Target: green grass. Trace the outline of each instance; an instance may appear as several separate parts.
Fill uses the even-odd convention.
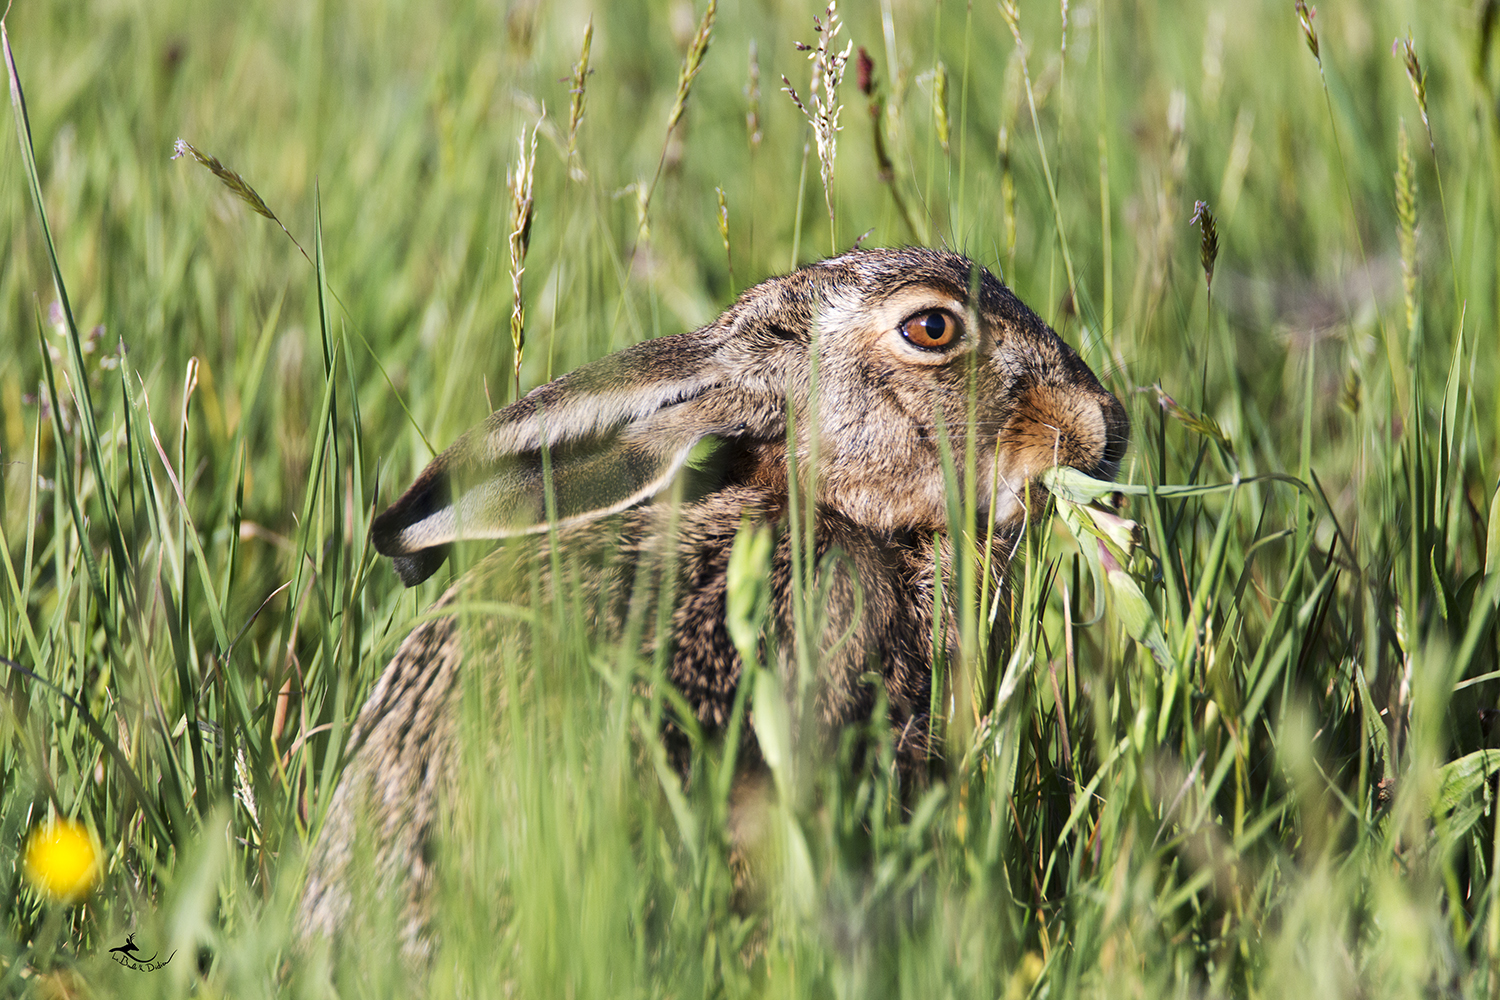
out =
[[[18,4],[6,21],[34,144],[0,142],[0,553],[0,652],[12,661],[0,721],[0,993],[257,996],[335,976],[342,996],[399,992],[407,975],[387,936],[366,941],[323,971],[292,961],[289,920],[308,836],[329,800],[353,711],[440,581],[408,594],[367,545],[368,524],[439,448],[513,396],[507,171],[543,106],[525,295],[524,389],[627,344],[705,323],[752,281],[853,243],[946,242],[991,267],[1085,356],[1132,412],[1124,514],[1141,528],[1116,575],[1095,577],[1094,543],[1074,507],[1030,532],[1009,603],[1019,642],[998,678],[952,663],[945,764],[930,787],[901,793],[882,769],[795,759],[758,910],[733,903],[720,789],[662,780],[654,735],[664,696],[650,666],[550,618],[532,660],[499,672],[536,678],[496,737],[473,697],[463,816],[471,836],[444,854],[443,937],[432,993],[557,995],[1374,996],[1500,994],[1500,907],[1495,802],[1500,578],[1495,351],[1500,295],[1500,18],[1495,4],[1324,4],[1315,61],[1290,4],[1067,4],[1036,3],[1019,5],[1025,64],[996,5],[884,3],[845,10],[846,34],[873,56],[900,205],[881,179],[867,100],[847,76],[830,222],[804,118],[777,88],[784,72],[805,98],[814,4],[724,4],[677,129],[666,135],[684,57],[704,10],[687,3],[386,5],[352,0],[223,8],[164,2]],[[19,875],[24,832],[48,813],[81,818],[105,847],[103,881],[84,905],[48,904]],[[194,161],[168,159],[179,136],[239,173],[306,249],[306,255]],[[589,15],[595,30],[573,177],[566,158],[571,79]],[[105,954],[130,931],[176,959],[156,974],[122,970]],[[1220,249],[1210,298],[1189,217],[1200,198],[1217,214]],[[1423,69],[1433,147],[1393,38],[1410,28]],[[750,40],[759,56],[759,144],[746,132]],[[652,190],[643,240],[637,192]],[[726,258],[716,188],[728,207]]]

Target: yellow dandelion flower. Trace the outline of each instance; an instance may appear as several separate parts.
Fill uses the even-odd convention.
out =
[[[66,903],[80,900],[91,889],[99,874],[101,853],[86,827],[76,820],[64,819],[37,824],[28,838],[25,853],[25,872],[33,887],[56,901]]]

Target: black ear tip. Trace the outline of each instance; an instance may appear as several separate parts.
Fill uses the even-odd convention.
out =
[[[385,511],[374,518],[371,524],[370,535],[376,551],[385,556],[398,556],[400,552],[395,540],[404,526],[395,504]]]
[[[377,550],[384,555],[395,556],[399,551],[397,538],[403,531],[451,505],[451,489],[444,461],[441,457],[431,464],[405,492],[385,510],[374,518],[371,524],[371,536]]]
[[[448,557],[450,545],[442,544],[408,552],[400,537],[406,529],[449,505],[450,489],[448,479],[441,458],[429,466],[412,486],[386,510],[374,518],[371,524],[371,539],[377,552],[391,558],[397,573],[407,587],[415,586],[430,577]]]
[[[393,567],[405,586],[412,587],[422,583],[437,571],[448,557],[451,546],[441,545],[406,554],[392,557]]]

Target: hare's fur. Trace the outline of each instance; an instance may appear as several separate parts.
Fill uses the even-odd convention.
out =
[[[933,750],[927,742],[935,614],[954,625],[953,587],[937,609],[938,575],[952,576],[941,437],[957,461],[973,440],[979,509],[995,523],[989,566],[999,587],[1022,521],[1045,497],[1034,476],[1055,464],[1113,477],[1129,434],[1125,412],[1071,348],[992,276],[957,254],[918,249],[853,251],[754,286],[707,328],[634,346],[542,386],[472,431],[437,459],[373,526],[374,542],[410,584],[433,573],[454,541],[544,533],[521,545],[510,542],[447,592],[440,605],[474,594],[529,603],[534,582],[550,593],[552,565],[568,565],[569,586],[580,586],[600,641],[618,641],[625,621],[656,621],[656,602],[670,600],[668,634],[645,629],[646,652],[665,641],[669,677],[707,732],[721,731],[730,718],[742,666],[725,624],[726,571],[734,541],[745,520],[776,527],[765,653],[785,674],[793,673],[792,545],[787,531],[789,446],[804,472],[816,461],[815,561],[831,553],[823,635],[818,639],[816,709],[825,731],[868,717],[882,693],[902,765],[919,768]],[[407,947],[426,949],[433,841],[454,770],[455,693],[466,646],[526,640],[519,625],[464,636],[456,616],[420,624],[400,647],[355,720],[350,759],[315,848],[299,919],[308,935],[334,935],[351,916],[350,864],[361,837],[371,846],[382,890],[402,908]],[[674,504],[658,497],[702,438],[722,442],[713,472],[700,474],[696,496]],[[932,313],[951,317],[961,332],[945,349],[923,349],[902,333],[905,320]],[[687,757],[670,732],[667,740],[680,767]],[[743,759],[757,760],[752,736]]]

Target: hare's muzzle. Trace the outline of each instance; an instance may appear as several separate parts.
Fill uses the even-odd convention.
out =
[[[1100,420],[1103,427],[1103,447],[1093,467],[1081,467],[1080,470],[1100,479],[1113,480],[1117,474],[1129,441],[1129,419],[1123,406],[1113,394],[1103,391],[1099,400]]]
[[[1129,421],[1123,406],[1111,393],[1096,384],[1087,386],[1071,385],[1039,385],[1022,392],[1001,436],[999,460],[1002,476],[1019,492],[1020,485],[1054,466],[1072,467],[1097,479],[1114,479],[1129,441]]]

